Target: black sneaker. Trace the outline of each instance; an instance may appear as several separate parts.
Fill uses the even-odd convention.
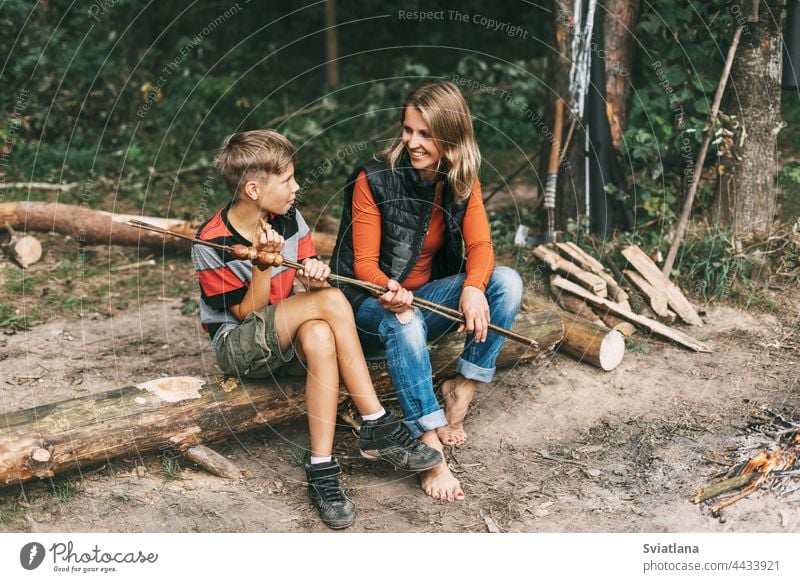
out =
[[[355,506],[345,494],[338,477],[341,473],[341,468],[335,456],[330,462],[317,464],[306,464],[305,468],[307,477],[309,497],[318,510],[322,521],[329,527],[333,529],[342,529],[351,525],[355,518]]]
[[[414,438],[406,426],[393,413],[389,412],[378,420],[363,421],[360,431],[359,448],[362,456],[372,460],[382,459],[391,463],[398,468],[413,471],[421,471],[429,469],[441,463],[443,458],[440,452],[428,446]]]

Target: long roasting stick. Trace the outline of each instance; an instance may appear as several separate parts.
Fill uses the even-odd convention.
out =
[[[231,246],[214,243],[198,239],[179,233],[171,231],[133,219],[128,219],[127,224],[134,227],[165,235],[176,237],[190,241],[194,244],[199,244],[225,251],[230,252],[236,256],[235,249]],[[465,323],[465,316],[459,311],[415,296],[412,301],[412,305],[431,312],[458,323]],[[331,273],[328,278],[329,281],[343,283],[355,286],[375,294],[383,294],[387,292],[387,288],[379,285]],[[489,323],[489,330],[510,339],[531,347],[538,348],[538,343],[534,340],[523,336],[505,328]],[[281,264],[298,271],[303,268],[302,264],[281,257]]]

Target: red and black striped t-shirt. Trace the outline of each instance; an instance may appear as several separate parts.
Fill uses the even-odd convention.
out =
[[[237,259],[229,252],[195,244],[192,249],[192,258],[197,274],[201,292],[200,312],[201,322],[213,339],[220,338],[240,323],[229,311],[230,307],[241,303],[252,281],[252,261]],[[269,222],[273,229],[286,240],[282,253],[287,260],[301,262],[307,258],[316,256],[311,231],[299,212],[293,208],[286,215],[270,217]],[[229,222],[227,217],[230,206],[226,206],[198,229],[196,238],[228,246],[236,244],[251,246],[252,242],[235,230]],[[296,270],[281,266],[272,268],[270,295],[270,304],[274,304],[289,296],[292,292]]]

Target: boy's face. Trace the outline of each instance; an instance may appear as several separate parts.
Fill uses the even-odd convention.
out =
[[[294,178],[294,165],[290,163],[286,170],[280,174],[271,174],[262,179],[252,181],[247,183],[245,187],[247,193],[259,206],[261,210],[277,215],[283,215],[287,213],[295,202],[296,192],[301,188]]]

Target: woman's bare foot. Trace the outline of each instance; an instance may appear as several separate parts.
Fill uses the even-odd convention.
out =
[[[425,493],[434,499],[443,500],[450,502],[455,500],[462,501],[465,497],[463,490],[461,489],[459,481],[454,477],[445,460],[438,465],[420,474],[421,486]],[[435,431],[428,431],[419,438],[423,443],[442,452],[442,445]]]
[[[443,444],[454,446],[460,446],[466,441],[467,435],[463,426],[463,422],[475,392],[476,385],[474,381],[465,379],[459,375],[455,379],[445,381],[442,386],[442,391],[445,403],[445,414],[449,425],[437,429],[438,437]]]

